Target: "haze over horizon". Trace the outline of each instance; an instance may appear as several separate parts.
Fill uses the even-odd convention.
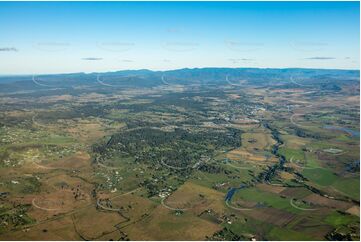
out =
[[[2,38],[0,42],[0,75],[13,74],[49,74],[83,72],[100,72],[137,69],[166,70],[209,67],[295,68],[348,69],[359,69],[360,50],[359,43],[359,2],[169,2],[40,2],[34,3],[0,2],[0,27],[2,31]]]

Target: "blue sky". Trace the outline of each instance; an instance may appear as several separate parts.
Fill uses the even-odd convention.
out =
[[[296,67],[319,68],[359,69],[360,47],[359,2],[0,2],[0,74],[32,74],[47,73],[92,72],[131,69],[144,69],[163,70],[190,67],[260,67],[279,68]]]

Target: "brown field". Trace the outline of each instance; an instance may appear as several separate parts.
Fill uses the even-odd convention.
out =
[[[34,195],[25,196],[22,200],[29,204],[33,204],[29,211],[29,215],[34,218],[38,221],[42,221],[50,218],[55,215],[65,213],[79,209],[92,203],[90,195],[91,191],[91,185],[78,178],[71,177],[62,173],[61,175],[53,176],[46,179],[42,182],[42,189],[43,193]],[[78,193],[77,197],[74,196]]]
[[[232,199],[235,201],[232,201],[231,205],[236,208],[254,208],[257,204],[257,202],[253,201],[247,201],[239,199]]]
[[[255,123],[242,123],[244,124],[237,123],[237,124],[235,123],[231,125],[234,126],[236,128],[238,128],[244,130],[250,130],[257,129],[260,125],[261,124]]]
[[[77,169],[85,167],[90,167],[90,156],[88,153],[82,152],[77,152],[77,153],[73,155],[59,160],[55,162],[51,162],[50,164],[41,164],[51,169],[52,168],[71,169]]]
[[[277,194],[280,193],[286,189],[286,187],[278,186],[274,186],[263,183],[259,184],[256,187],[261,190],[264,191],[268,192],[277,193]]]
[[[73,96],[69,95],[65,95],[67,94],[63,95],[51,96],[49,96],[42,98],[39,99],[40,102],[50,103],[54,102],[63,101],[71,101],[75,99]]]
[[[136,224],[123,228],[123,229],[128,235],[130,239],[145,240],[204,240],[206,236],[210,236],[222,228],[219,225],[200,218],[187,211],[180,215],[176,215],[174,211],[169,210],[161,205],[160,205],[152,212],[151,216]]]
[[[351,102],[357,105],[359,105],[360,101],[360,96],[352,96],[348,97],[345,99],[346,103],[350,103]]]
[[[103,122],[100,120],[94,119],[90,119],[92,120],[78,120],[75,122],[66,120],[65,130],[69,135],[80,141],[84,143],[89,144],[93,143],[99,139],[109,134],[111,134],[111,131],[121,128],[125,126],[125,124],[121,123],[115,123],[111,125],[107,125]]]
[[[31,117],[29,113],[24,112],[24,111],[15,110],[13,111],[7,111],[3,113],[8,117],[13,117],[17,118],[21,117],[25,118],[27,117]]]
[[[89,198],[87,198],[80,200],[75,200],[72,193],[59,191],[48,194],[37,195],[33,197],[31,202],[32,206],[29,210],[28,214],[33,218],[38,221],[42,221],[50,218],[59,214],[65,213],[76,210],[77,208],[81,207],[90,203]]]
[[[280,193],[280,195],[281,195],[291,198],[301,199],[310,194],[311,192],[304,188],[300,187],[301,188],[287,188]]]
[[[60,240],[58,241],[65,240],[81,240],[81,238],[74,229],[72,218],[70,216],[44,223],[38,224],[27,229],[12,231],[1,235],[2,240],[33,240],[33,241],[40,240]]]
[[[243,148],[238,148],[240,149],[235,149],[227,153],[226,157],[232,160],[238,160],[245,159],[254,161],[258,161],[261,162],[266,160],[266,158],[264,156],[254,155],[253,154],[249,152],[244,150]]]
[[[308,218],[309,217],[305,217],[301,219],[291,228],[296,231],[305,233],[306,232],[311,235],[314,240],[324,240],[324,236],[333,230],[333,227],[329,225],[321,224],[317,220]]]
[[[231,160],[236,161],[247,161],[247,163],[251,163],[255,165],[267,165],[271,163],[273,164],[274,163],[278,162],[277,158],[276,157],[272,157],[267,159],[265,156],[256,154],[253,154],[247,151],[243,148],[240,148],[232,150],[226,154],[226,157]]]
[[[94,240],[103,235],[117,230],[114,226],[120,223],[128,221],[126,219],[116,212],[101,211],[96,209],[95,207],[90,207],[87,209],[85,209],[73,215],[73,219],[76,229],[81,236],[89,240]]]
[[[130,219],[128,224],[132,223],[140,219],[148,214],[152,213],[152,211],[157,205],[148,199],[141,197],[137,195],[130,194],[126,194],[128,195],[121,196],[111,199],[113,206],[113,208],[122,208],[122,214]]]
[[[257,220],[275,225],[280,226],[284,226],[293,220],[297,215],[281,210],[273,208],[258,208],[253,210],[245,211],[239,211],[239,212],[256,220]]]
[[[110,241],[123,240],[118,238],[126,238],[126,234],[118,230],[116,230],[116,231],[105,234],[96,238],[95,240],[98,241]]]
[[[103,137],[107,133],[103,131],[103,128],[101,124],[97,123],[84,123],[82,124],[78,124],[74,126],[72,126],[66,129],[66,132],[73,137],[81,141],[88,142],[93,142],[97,139]]]
[[[172,194],[164,201],[167,206],[178,208],[185,208],[190,209],[193,213],[198,214],[207,209],[212,209],[217,212],[220,213],[224,211],[224,203],[223,205],[224,194],[218,191],[202,186],[195,184],[191,182],[187,182],[183,185],[176,191]]]
[[[286,180],[290,180],[295,178],[295,175],[294,174],[282,171],[281,173],[280,171],[279,177],[280,175],[281,179]]]
[[[121,194],[113,196],[113,208],[122,207],[120,213],[113,211],[107,211],[100,209],[96,209],[95,205],[95,201],[90,201],[90,198],[78,200],[74,200],[73,194],[67,190],[61,191],[53,192],[49,194],[32,196],[22,198],[21,202],[28,201],[35,197],[37,202],[42,205],[46,205],[50,206],[59,205],[59,209],[47,211],[47,209],[39,208],[33,205],[28,212],[30,216],[37,219],[37,224],[31,225],[28,230],[20,230],[14,233],[14,239],[24,238],[28,240],[97,240],[108,239],[117,240],[121,237],[125,238],[123,233],[119,232],[118,228],[135,224],[140,221],[156,207],[150,200],[128,193],[123,196]],[[56,178],[61,181],[61,176],[50,179],[54,183]],[[11,234],[4,234],[5,238]],[[44,228],[48,231],[43,232]]]
[[[352,207],[346,210],[345,212],[349,213],[356,216],[360,217],[360,207],[355,205],[355,206]]]
[[[351,205],[353,204],[349,203],[335,200],[324,197],[317,194],[312,194],[302,199],[304,200],[311,203],[326,206],[331,208],[335,208],[345,210],[353,206]]]
[[[251,152],[257,150],[263,151],[265,150],[269,150],[273,144],[274,145],[276,143],[274,139],[272,137],[270,133],[262,132],[258,132],[260,133],[253,132],[255,133],[248,133],[242,134],[243,145],[247,151]],[[254,142],[249,142],[249,141],[253,141]]]
[[[295,149],[299,149],[303,147],[304,146],[309,143],[309,140],[308,140],[304,138],[299,137],[292,135],[285,135],[283,136],[285,141],[284,146],[287,146],[287,148]]]

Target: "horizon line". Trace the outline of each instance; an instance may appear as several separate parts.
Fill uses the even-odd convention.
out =
[[[87,75],[89,74],[110,73],[114,72],[131,71],[140,71],[161,72],[174,71],[188,69],[192,70],[197,69],[276,69],[281,70],[294,69],[315,70],[325,70],[346,71],[359,71],[360,73],[360,69],[351,69],[329,68],[322,68],[294,67],[184,67],[182,68],[160,70],[143,68],[137,69],[122,69],[105,71],[97,72],[96,71],[92,72],[86,72],[82,71],[76,72],[51,73],[39,73],[17,74],[0,74],[0,77],[9,77],[24,76],[45,75],[64,75],[79,74],[83,74]]]

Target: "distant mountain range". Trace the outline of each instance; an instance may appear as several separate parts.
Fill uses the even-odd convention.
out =
[[[106,87],[152,87],[162,85],[172,85],[176,84],[187,85],[241,85],[239,83],[251,85],[263,85],[271,83],[280,84],[294,83],[295,81],[305,83],[331,83],[336,84],[349,83],[359,83],[360,72],[356,70],[318,69],[290,68],[283,69],[267,68],[197,68],[190,69],[189,68],[165,71],[153,71],[145,69],[137,70],[128,70],[100,73],[81,73],[59,74],[32,76],[0,76],[0,92],[4,92],[24,90],[44,88],[59,87],[65,88],[67,87],[95,85]]]

